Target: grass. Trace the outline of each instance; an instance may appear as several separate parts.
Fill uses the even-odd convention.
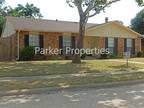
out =
[[[16,90],[27,89],[42,88],[55,87],[62,88],[73,87],[83,85],[90,85],[99,83],[112,82],[121,81],[136,80],[140,80],[144,79],[144,73],[140,73],[142,72],[139,73],[129,74],[113,75],[100,77],[92,76],[81,76],[65,78],[58,78],[46,80],[41,80],[25,81],[12,81],[4,82],[0,82],[0,91],[11,90]]]
[[[78,74],[85,73],[103,73],[118,72],[123,71],[123,74],[106,74],[103,76],[98,76],[100,77],[94,76],[80,76],[75,76],[63,77],[55,78],[44,80],[37,80],[17,81],[0,81],[0,91],[11,90],[30,89],[38,88],[57,87],[61,88],[72,87],[83,85],[88,85],[100,83],[111,82],[120,81],[139,80],[143,80],[144,78],[144,72],[136,72],[132,74],[124,73],[127,72],[126,65],[126,63],[122,62],[118,62],[103,60],[86,60],[79,64],[72,64],[71,61],[39,61],[19,62],[0,62],[0,77],[27,76],[47,75],[54,75],[67,74],[71,74],[80,73]],[[144,64],[129,64],[129,69],[132,70],[144,69]]]
[[[66,74],[83,73],[100,73],[111,72],[116,71],[114,72],[122,71],[126,71],[126,64],[121,62],[108,61],[102,60],[86,60],[88,61],[83,61],[82,64],[72,64],[71,61],[39,61],[21,62],[0,62],[0,77],[4,77],[21,76],[29,76],[46,75],[53,75]],[[140,64],[130,64],[129,69],[135,70],[142,69],[144,68],[144,65]]]
[[[142,57],[138,58],[131,58],[130,61],[141,62],[143,62],[144,64],[144,58],[140,58]]]

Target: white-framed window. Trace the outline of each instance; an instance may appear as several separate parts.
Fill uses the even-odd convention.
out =
[[[33,34],[29,34],[29,46],[39,47],[40,45],[39,39],[39,35]]]
[[[110,52],[113,53],[114,53],[114,38],[108,38],[108,47]]]
[[[131,49],[132,45],[132,39],[127,39],[127,47],[130,47]]]
[[[63,36],[63,49],[64,53],[66,53],[66,49],[67,47],[71,48],[72,47],[71,38],[70,36]],[[68,53],[68,52],[67,51],[67,53]]]
[[[63,47],[71,47],[71,37],[68,36],[64,36],[63,39]]]
[[[126,48],[127,46],[127,51],[130,52],[132,51],[132,39],[127,39],[127,43]]]

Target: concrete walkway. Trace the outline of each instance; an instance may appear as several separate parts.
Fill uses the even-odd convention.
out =
[[[49,79],[62,78],[79,77],[77,76],[95,76],[100,77],[108,75],[110,75],[110,73],[86,73],[84,74],[65,74],[55,75],[51,75],[37,76],[33,76],[19,77],[2,77],[0,78],[0,82],[11,81],[19,81],[34,80],[45,80]]]
[[[112,72],[97,73],[91,73],[77,74],[66,74],[54,75],[50,75],[36,76],[32,76],[18,77],[0,77],[0,82],[13,81],[23,81],[38,80],[46,80],[50,79],[63,78],[69,78],[83,76],[81,77],[90,76],[101,77],[115,75],[126,74],[130,74],[138,72],[144,72],[144,69],[141,69],[137,71],[133,70],[129,70],[126,72],[127,71]]]
[[[112,59],[108,60],[105,61],[112,61],[119,62],[123,62],[123,63],[127,61],[125,60],[119,60]],[[144,64],[144,62],[137,62],[128,60],[130,61],[127,62],[134,64]]]

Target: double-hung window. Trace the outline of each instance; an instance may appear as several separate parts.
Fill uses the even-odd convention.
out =
[[[63,50],[65,54],[69,52],[66,52],[66,48],[71,48],[72,47],[71,38],[70,36],[63,36]]]
[[[113,55],[114,51],[114,38],[108,38],[108,46],[110,53],[112,53]]]
[[[132,39],[127,39],[127,44],[126,45],[128,53],[129,52],[133,51],[132,50]]]
[[[29,36],[29,46],[38,47],[40,46],[39,35],[31,34]]]

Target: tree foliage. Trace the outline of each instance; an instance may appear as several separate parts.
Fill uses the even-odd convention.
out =
[[[32,4],[28,4],[28,3],[24,6],[20,4],[18,4],[18,6],[13,9],[12,8],[9,12],[8,10],[8,15],[12,16],[21,17],[35,18],[42,18],[42,16],[40,12],[40,9],[36,7]]]
[[[110,6],[111,4],[115,2],[119,1],[121,0],[66,0],[70,7],[77,7],[79,14],[80,15],[85,15],[87,18],[95,16],[95,15],[101,13],[99,12],[104,11],[105,8]],[[91,14],[89,13],[94,12]]]
[[[2,16],[0,16],[0,35],[1,35],[3,27],[4,21],[5,23],[5,18]]]
[[[6,0],[0,0],[0,5],[2,5],[5,1]]]
[[[134,19],[132,19],[131,24],[131,28],[136,31],[142,34],[144,34],[144,9],[142,10],[138,13]]]
[[[144,6],[144,0],[137,0],[135,1],[139,4],[137,5]]]
[[[119,0],[66,0],[66,1],[70,7],[76,7],[78,11],[80,19],[79,24],[79,36],[77,42],[76,47],[79,49],[83,48],[83,40],[85,31],[85,27],[87,22],[89,18],[94,16],[98,14],[102,11],[104,11],[106,7],[108,7],[112,4],[118,1],[121,1]],[[79,63],[81,62],[80,55],[75,55],[73,59],[73,63]]]
[[[2,28],[2,27],[4,23],[4,19],[1,13],[3,12],[3,8],[2,7],[5,1],[6,0],[0,0],[0,34],[1,36]]]
[[[33,18],[42,18],[42,14],[40,13],[40,9],[36,7],[32,4],[28,4],[28,3],[24,6],[20,4],[16,5],[18,6],[14,8],[14,9],[9,6],[2,6],[2,4],[4,1],[5,0],[0,0],[1,5],[0,8],[0,36],[1,34],[3,25],[5,21],[5,17],[8,16],[20,17]]]

